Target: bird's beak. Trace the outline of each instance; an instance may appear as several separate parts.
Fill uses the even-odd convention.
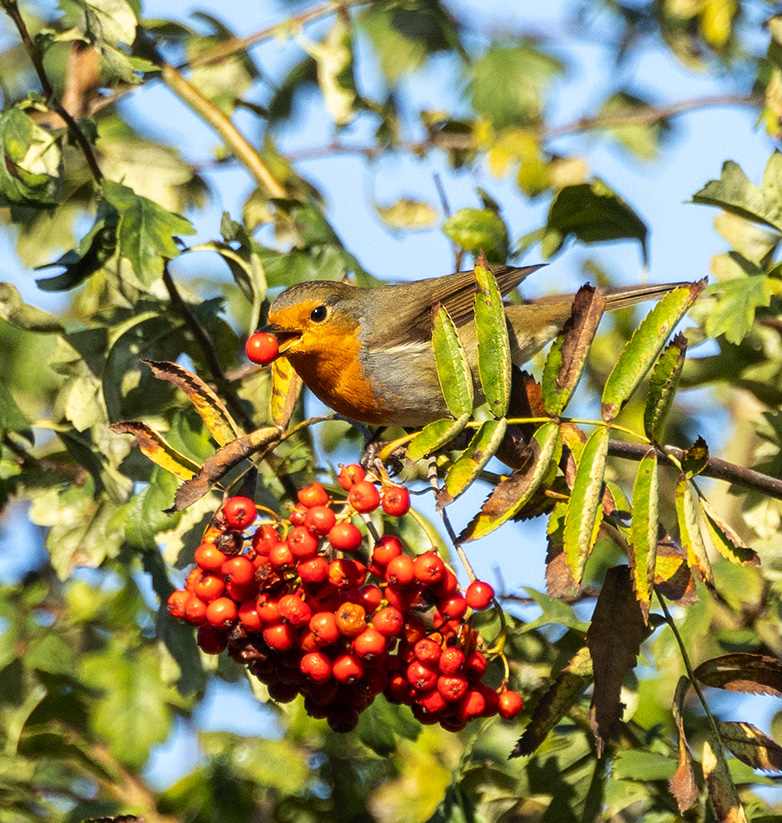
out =
[[[279,345],[279,353],[282,354],[293,345],[301,339],[302,333],[294,330],[288,329],[277,324],[273,323],[257,328],[256,332],[261,332],[270,334],[277,338]]]

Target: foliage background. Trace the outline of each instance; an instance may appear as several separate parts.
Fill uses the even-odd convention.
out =
[[[753,277],[759,323],[743,285],[694,315],[691,343],[702,343],[689,361],[669,440],[684,447],[702,432],[716,454],[778,475],[780,363],[775,243],[746,223],[723,217],[715,233],[712,210],[684,204],[732,158],[758,185],[779,131],[780,57],[767,22],[774,5],[762,2],[552,3],[543,8],[426,0],[345,4],[351,24],[341,31],[333,7],[319,6],[296,36],[284,26],[251,49],[193,69],[197,55],[231,36],[251,35],[311,9],[292,2],[250,12],[203,5],[206,16],[169,4],[108,2],[19,5],[58,97],[90,117],[84,127],[105,177],[192,221],[195,231],[158,211],[139,243],[125,236],[122,261],[106,247],[106,267],[71,266],[74,290],[44,291],[34,281],[63,271],[32,271],[78,246],[94,224],[98,198],[83,156],[45,102],[18,31],[6,17],[0,73],[5,116],[20,101],[54,143],[31,168],[42,180],[7,173],[3,181],[5,276],[28,304],[53,313],[47,318],[19,305],[7,286],[2,293],[0,418],[4,509],[0,716],[0,820],[78,820],[99,814],[140,813],[148,820],[483,820],[680,819],[665,782],[677,766],[671,700],[683,666],[668,628],[656,630],[625,696],[634,712],[619,750],[598,764],[584,715],[588,696],[530,760],[506,761],[525,719],[455,736],[417,727],[406,715],[378,707],[354,737],[337,737],[295,708],[260,708],[237,668],[199,659],[190,634],[157,610],[171,583],[180,583],[207,508],[164,519],[176,483],[107,430],[108,421],[142,417],[197,460],[212,453],[207,434],[180,395],[149,376],[138,358],[180,359],[206,378],[216,373],[187,316],[210,335],[224,377],[217,390],[240,397],[257,426],[266,416],[267,378],[244,363],[241,343],[254,324],[265,292],[305,277],[340,277],[346,267],[387,280],[451,272],[454,260],[443,211],[468,209],[449,231],[470,252],[493,244],[499,258],[526,245],[525,263],[554,251],[559,224],[549,209],[561,188],[601,177],[652,230],[647,238],[629,211],[623,211],[612,244],[591,245],[584,230],[530,286],[537,293],[572,289],[584,279],[628,284],[644,277],[638,239],[647,241],[650,280]],[[716,486],[710,499],[764,558],[761,571],[716,563],[720,603],[701,589],[699,601],[676,614],[694,663],[728,650],[782,654],[778,625],[778,506],[755,495],[729,496]],[[544,591],[545,536],[536,524],[510,525],[471,551],[478,572],[490,578],[498,567],[510,611],[520,619],[512,643],[515,674],[529,702],[580,646],[594,600],[570,606],[521,587]],[[359,440],[337,447],[346,430],[334,424],[282,452],[280,475],[303,484],[321,467],[357,457]],[[730,760],[750,819],[774,814],[774,779]],[[710,692],[710,704],[720,718],[752,721],[780,739],[771,698],[748,702]],[[599,388],[635,318],[627,313],[605,324],[590,364],[590,386]],[[208,128],[229,114],[282,189],[259,183],[236,157],[237,145]],[[190,246],[228,240],[251,267],[238,286],[215,252],[177,254],[172,232]],[[97,78],[89,49],[68,69],[70,43],[87,38],[103,52]],[[685,722],[697,758],[705,726],[700,708],[691,704]],[[619,555],[604,546],[587,567],[595,586]],[[160,277],[163,256],[191,313],[183,313]],[[456,519],[468,520],[486,492],[482,487],[460,501]],[[203,91],[206,103],[183,104],[181,76]],[[348,31],[353,36],[355,91],[342,63]],[[14,157],[10,118],[4,117],[3,152],[27,168],[25,153]],[[269,470],[264,476],[269,500],[285,499],[286,490]],[[703,789],[690,819],[714,819]],[[181,75],[154,69],[161,54],[171,67],[190,62]],[[320,88],[305,49],[321,56]],[[615,465],[617,479],[631,479],[633,469]],[[220,217],[226,210],[254,239]],[[595,396],[583,392],[583,411],[594,408]],[[641,404],[624,413],[637,422]]]

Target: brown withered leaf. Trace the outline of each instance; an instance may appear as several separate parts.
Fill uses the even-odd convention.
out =
[[[696,677],[706,685],[731,691],[753,694],[766,694],[782,697],[782,660],[766,655],[742,652],[724,655],[704,661],[695,670]]]
[[[169,512],[182,510],[193,504],[211,489],[221,478],[242,461],[259,451],[270,446],[278,440],[281,433],[276,426],[259,429],[226,445],[205,461],[197,474],[180,486],[175,495],[174,507]]]
[[[223,446],[235,439],[241,433],[232,417],[220,398],[200,377],[175,363],[168,361],[143,360],[157,378],[170,382],[186,394],[200,416],[212,436],[219,445]]]
[[[691,682],[683,675],[679,680],[674,695],[672,707],[673,718],[677,728],[678,748],[678,765],[675,773],[669,782],[669,789],[676,800],[681,815],[694,804],[698,796],[698,790],[693,770],[691,749],[686,739],[683,720],[683,704]]]
[[[588,649],[584,646],[574,656],[541,697],[534,709],[525,732],[517,742],[508,758],[513,758],[532,754],[542,743],[550,732],[577,701],[592,679],[592,664]]]
[[[681,459],[682,469],[688,478],[694,477],[701,473],[708,465],[709,455],[709,450],[706,442],[700,435],[691,447],[685,450]]]
[[[609,569],[597,601],[586,639],[594,667],[594,690],[590,713],[590,723],[596,739],[597,755],[602,756],[606,741],[614,734],[620,720],[624,706],[620,700],[621,687],[625,678],[635,666],[641,643],[648,633],[642,612],[634,593],[629,567],[618,566]]]
[[[550,515],[547,531],[546,582],[548,596],[565,599],[575,597],[579,591],[579,587],[576,583],[564,552],[563,534],[565,514],[567,509],[565,501],[559,501]]]
[[[742,806],[723,751],[722,744],[711,729],[707,729],[707,737],[703,745],[702,767],[705,781],[716,819],[722,823],[747,823],[746,814]]]
[[[734,756],[752,768],[767,772],[782,773],[782,747],[752,724],[744,722],[732,722],[724,721],[717,724],[722,740],[725,745]]]
[[[587,354],[605,307],[605,297],[592,286],[586,284],[579,289],[574,298],[570,315],[563,327],[562,332],[553,345],[544,369],[543,390],[548,410],[553,414],[561,414],[581,376],[586,360]]]
[[[660,524],[660,532],[658,540],[654,584],[656,590],[668,600],[680,605],[690,605],[698,600],[693,573],[687,562],[686,552],[680,546],[676,545],[665,529]]]
[[[280,356],[273,362],[271,371],[272,381],[271,406],[272,421],[279,427],[285,429],[292,415],[303,385],[302,381],[286,357]]]

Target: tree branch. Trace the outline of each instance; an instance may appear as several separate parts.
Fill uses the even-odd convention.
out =
[[[737,484],[760,492],[776,499],[782,500],[782,481],[759,472],[727,462],[718,458],[710,457],[706,467],[700,475]],[[640,461],[650,448],[647,444],[634,444],[623,441],[610,440],[608,450],[609,455],[636,461]],[[670,455],[678,459],[683,456],[683,450],[672,446],[665,446],[664,450],[658,447],[657,452],[664,458]]]
[[[92,145],[76,121],[57,98],[45,70],[41,56],[35,46],[19,10],[16,0],[2,0],[2,7],[13,21],[17,29],[37,74],[44,94],[49,104],[60,116],[66,124],[70,133],[79,146],[86,160],[91,173],[96,183],[100,184],[104,177],[99,167]]]

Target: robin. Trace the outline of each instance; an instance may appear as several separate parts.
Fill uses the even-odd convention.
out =
[[[359,287],[341,282],[310,281],[295,285],[282,292],[270,307],[267,326],[260,330],[276,335],[281,353],[286,356],[309,389],[327,405],[347,418],[366,424],[417,428],[449,415],[438,381],[432,344],[432,308],[439,303],[445,307],[453,320],[472,368],[477,406],[483,399],[477,367],[477,336],[473,320],[476,283],[472,270],[430,279],[379,287]],[[573,295],[545,297],[505,308],[513,363],[521,365],[558,334],[571,311]],[[680,284],[667,284],[602,290],[608,311],[662,296]],[[501,267],[493,271],[500,291],[504,297],[541,265],[520,268]]]

